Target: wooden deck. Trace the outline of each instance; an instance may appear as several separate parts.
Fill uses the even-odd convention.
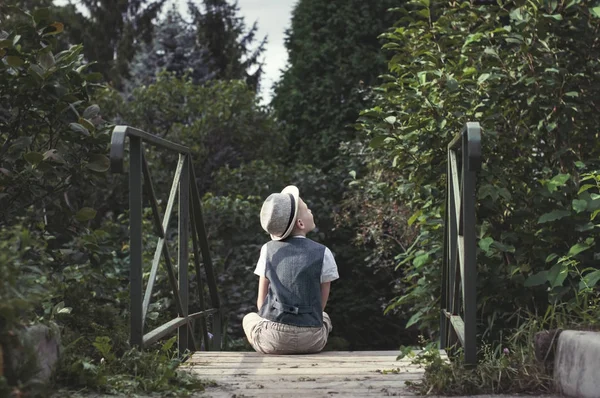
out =
[[[353,352],[326,352],[310,355],[291,355],[269,356],[251,352],[196,352],[184,365],[202,377],[216,382],[217,386],[207,388],[205,396],[218,398],[223,397],[233,398],[248,397],[316,397],[412,396],[416,394],[408,389],[405,381],[418,380],[423,375],[423,369],[411,364],[411,359],[396,360],[399,351],[355,351]]]

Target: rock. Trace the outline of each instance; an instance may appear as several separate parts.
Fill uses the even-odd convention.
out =
[[[585,398],[598,398],[600,390],[600,333],[587,331],[566,330],[560,335],[554,369],[554,378],[558,392],[570,397]]]
[[[11,367],[5,371],[8,378],[14,378],[23,382],[28,381],[33,379],[37,382],[45,383],[49,381],[53,373],[59,358],[60,346],[60,334],[58,328],[54,323],[50,326],[39,324],[25,328],[17,333],[18,337],[14,345],[5,347],[5,366]]]
[[[554,360],[556,349],[559,337],[562,331],[561,329],[554,329],[552,330],[544,331],[536,333],[534,337],[535,356],[537,360],[546,364],[551,364]]]

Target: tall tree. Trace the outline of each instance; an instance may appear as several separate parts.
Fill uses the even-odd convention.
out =
[[[190,77],[193,83],[202,83],[212,78],[217,74],[213,71],[212,60],[206,47],[199,41],[193,24],[186,23],[178,12],[173,7],[155,28],[152,41],[144,45],[141,50],[137,52],[130,67],[131,77],[125,85],[128,92],[141,85],[148,85],[155,82],[158,74],[162,71],[172,72],[176,77],[181,77],[186,74]]]
[[[197,29],[197,34],[200,42],[206,46],[216,71],[216,78],[229,80],[234,79],[245,80],[249,86],[257,90],[262,72],[262,64],[259,58],[263,52],[267,37],[263,38],[255,47],[257,24],[253,24],[251,28],[247,29],[243,19],[239,14],[239,8],[236,1],[230,3],[226,0],[202,0],[202,7],[197,7],[192,1],[188,2],[189,11],[192,16]]]
[[[124,78],[129,77],[129,65],[142,42],[148,42],[152,39],[153,21],[157,16],[166,0],[81,0],[78,4],[86,9],[89,18],[78,12],[77,17],[67,21],[72,42],[84,44],[84,53],[88,61],[96,63],[91,67],[96,71],[102,73],[107,81],[117,88],[122,88]]]
[[[328,165],[336,153],[339,143],[353,137],[353,131],[344,126],[355,121],[361,109],[365,108],[367,96],[365,88],[376,83],[378,75],[384,72],[386,64],[384,55],[380,49],[382,43],[377,37],[393,25],[394,17],[385,10],[398,4],[397,0],[376,0],[368,2],[360,0],[300,0],[293,12],[291,29],[286,32],[286,46],[289,57],[289,67],[276,87],[272,104],[279,119],[289,134],[292,153],[304,161],[323,167]]]

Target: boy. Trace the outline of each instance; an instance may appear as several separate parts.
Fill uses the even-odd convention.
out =
[[[298,187],[288,186],[280,193],[271,194],[263,204],[260,215],[261,225],[265,231],[269,233],[272,240],[262,247],[255,273],[260,276],[258,291],[257,306],[260,312],[247,314],[243,320],[243,327],[249,342],[256,351],[265,354],[292,354],[321,352],[333,327],[329,316],[324,311],[329,295],[331,281],[339,278],[336,264],[330,249],[307,238],[306,234],[314,229],[315,225],[312,213],[300,197]]]

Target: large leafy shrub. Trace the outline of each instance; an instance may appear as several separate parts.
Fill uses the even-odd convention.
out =
[[[34,222],[44,221],[49,231],[65,234],[65,228],[77,221],[83,222],[94,218],[95,195],[85,194],[94,190],[93,183],[105,178],[103,173],[108,170],[107,145],[110,140],[98,107],[90,103],[92,94],[97,85],[98,74],[86,73],[87,64],[83,62],[81,46],[74,46],[65,51],[56,52],[56,36],[63,31],[63,24],[48,19],[48,9],[41,9],[32,14],[25,13],[11,32],[0,32],[0,135],[2,145],[0,149],[0,225],[7,225],[31,206],[34,210]]]
[[[468,121],[479,121],[483,128],[483,168],[478,178],[478,317],[481,332],[497,331],[499,326],[514,324],[517,309],[543,312],[558,300],[573,303],[580,311],[581,294],[596,294],[599,274],[595,260],[599,247],[593,234],[596,225],[594,219],[600,206],[596,173],[599,151],[597,136],[598,117],[597,106],[600,44],[595,40],[600,24],[599,9],[590,3],[576,0],[561,3],[552,1],[506,2],[499,5],[479,6],[467,2],[451,3],[422,0],[395,10],[403,15],[395,31],[382,35],[390,41],[383,46],[390,51],[389,72],[380,88],[378,105],[364,111],[358,125],[369,137],[368,172],[353,183],[362,196],[367,191],[371,203],[380,195],[405,207],[416,236],[409,234],[395,260],[400,271],[397,285],[399,296],[388,307],[413,315],[407,325],[416,324],[422,329],[437,329],[442,253],[446,158],[446,146]],[[372,217],[381,209],[381,205],[362,209],[364,219]],[[386,233],[384,226],[375,226],[375,235]]]

